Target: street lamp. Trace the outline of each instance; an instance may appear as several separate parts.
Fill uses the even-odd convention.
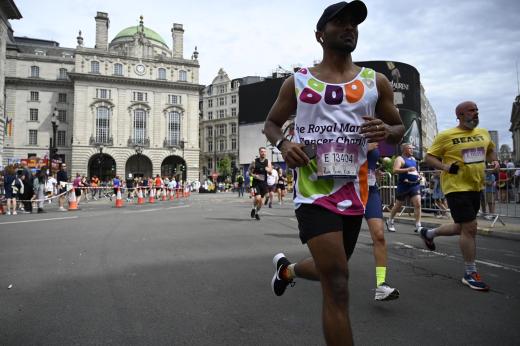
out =
[[[99,144],[98,147],[99,154],[98,157],[98,172],[99,172],[98,177],[101,181],[102,179],[102,170],[103,156],[103,152],[104,146],[103,144]]]
[[[56,135],[58,127],[60,122],[58,116],[58,111],[56,107],[55,107],[53,112],[51,116],[51,121],[53,134],[51,139],[50,142],[50,153],[49,157],[52,164],[52,160],[56,158],[57,151],[56,142]]]
[[[138,174],[141,174],[140,169],[140,158],[143,152],[143,147],[139,145],[135,145],[135,148],[134,148],[137,155],[137,168]]]

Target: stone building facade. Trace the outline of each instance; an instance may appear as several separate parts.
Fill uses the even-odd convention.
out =
[[[239,86],[247,84],[262,81],[262,77],[250,76],[234,79],[230,79],[226,72],[221,68],[218,72],[212,83],[204,88],[201,93],[200,143],[201,152],[200,159],[200,180],[205,179],[217,172],[218,162],[226,156],[231,160],[232,174],[238,172],[239,142],[239,135],[238,131],[239,125],[238,119],[239,103]]]
[[[77,48],[61,48],[57,42],[15,37],[15,43],[8,46],[6,79],[7,108],[14,118],[14,134],[6,140],[6,156],[14,160],[30,156],[60,158],[69,165],[69,172],[109,178],[116,175],[129,176],[174,175],[181,179],[191,181],[197,180],[199,175],[199,95],[200,91],[198,53],[196,48],[189,60],[183,57],[183,40],[184,30],[182,24],[172,24],[172,50],[160,35],[145,26],[142,17],[137,25],[123,29],[109,42],[109,18],[107,13],[98,12],[95,18],[96,38],[94,47],[85,47],[81,31],[77,38]],[[56,127],[55,146],[53,140],[53,127]]]
[[[13,32],[9,22],[10,19],[21,19],[22,16],[13,0],[0,1],[0,166],[2,166],[3,156],[4,139],[6,134],[9,130],[10,123],[5,111],[5,102],[6,98],[5,89],[6,49],[7,43],[13,41]]]

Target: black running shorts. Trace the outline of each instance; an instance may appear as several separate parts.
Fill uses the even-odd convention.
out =
[[[268,193],[268,189],[267,184],[266,182],[258,181],[253,184],[253,188],[255,189],[255,196],[257,196],[259,195],[263,197],[264,196]]]
[[[460,223],[469,222],[475,220],[478,212],[480,208],[480,191],[468,191],[464,192],[454,192],[446,194],[447,203],[452,217],[456,223]]]
[[[298,222],[299,234],[301,240],[303,244],[312,238],[329,232],[342,231],[344,247],[348,259],[352,254],[356,244],[362,223],[363,215],[355,216],[345,216],[334,213],[318,205],[306,204],[301,204],[299,208],[295,211]]]

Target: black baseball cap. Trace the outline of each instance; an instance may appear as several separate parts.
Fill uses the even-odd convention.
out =
[[[324,11],[317,23],[316,27],[317,31],[322,31],[327,23],[331,20],[342,11],[344,10],[349,12],[355,20],[356,24],[360,24],[366,19],[367,15],[367,7],[361,0],[355,0],[349,3],[344,1],[328,6]]]

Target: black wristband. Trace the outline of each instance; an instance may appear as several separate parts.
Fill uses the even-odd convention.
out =
[[[276,144],[275,145],[276,148],[280,151],[281,151],[281,147],[283,143],[288,139],[284,138],[281,138],[283,139],[278,140]]]

